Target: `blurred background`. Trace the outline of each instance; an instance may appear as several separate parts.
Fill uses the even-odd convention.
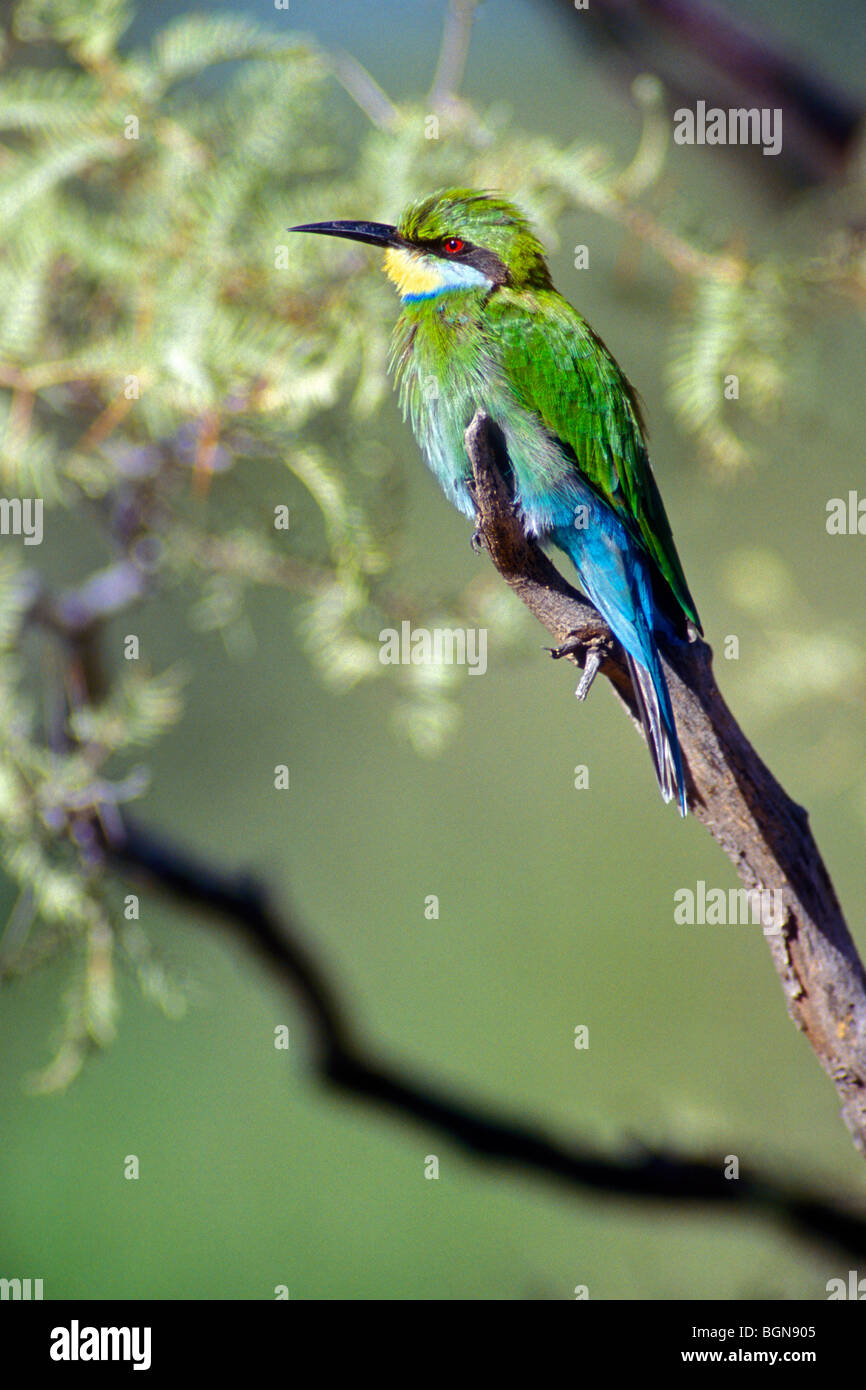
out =
[[[820,1298],[845,1261],[736,1214],[601,1200],[470,1159],[436,1135],[313,1084],[304,1015],[228,931],[111,871],[80,833],[82,811],[132,799],[138,820],[211,863],[252,870],[289,907],[373,1050],[453,1095],[615,1151],[640,1143],[722,1155],[862,1200],[863,1169],[838,1118],[834,1089],[791,1024],[760,928],[675,925],[676,890],[738,885],[733,869],[701,827],[661,805],[648,755],[602,682],[578,708],[573,670],[547,662],[544,633],[505,590],[426,470],[386,380],[388,339],[398,305],[367,247],[284,235],[289,224],[343,216],[392,222],[409,199],[450,183],[500,188],[528,210],[549,249],[554,282],[602,335],[645,400],[654,466],[727,700],[761,755],[810,819],[862,952],[866,789],[864,536],[827,533],[827,502],[863,485],[864,261],[861,5],[717,4],[717,22],[743,22],[781,85],[743,62],[724,72],[650,5],[599,7],[591,20],[567,4],[494,0],[472,7],[391,3],[51,3],[4,4],[0,114],[0,376],[3,494],[47,499],[42,547],[3,537],[0,553],[2,905],[0,1275],[43,1279],[46,1298],[270,1298],[284,1284],[293,1298],[562,1299],[583,1283],[593,1298]],[[671,109],[737,93],[735,104],[784,107],[784,152],[674,145]],[[489,669],[381,666],[377,633],[407,618],[416,626],[485,626]],[[34,596],[74,592],[103,607],[96,632],[74,648],[33,617]]]

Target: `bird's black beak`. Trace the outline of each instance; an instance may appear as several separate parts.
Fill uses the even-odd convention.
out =
[[[400,244],[395,227],[390,225],[358,221],[331,221],[313,224],[307,224],[291,227],[288,231],[313,233],[345,238],[384,247]]]

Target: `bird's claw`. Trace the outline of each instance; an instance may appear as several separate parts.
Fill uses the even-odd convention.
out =
[[[596,676],[603,663],[604,655],[601,647],[593,645],[588,649],[583,672],[575,692],[576,698],[581,701],[585,700]]]
[[[546,648],[552,659],[558,660],[568,656],[583,656],[583,672],[575,693],[577,700],[585,700],[598,673],[612,649],[612,644],[608,635],[604,633],[587,638],[572,638],[555,648]]]
[[[481,552],[487,548],[487,543],[483,533],[479,526],[476,527],[472,534],[470,542],[474,552]]]
[[[558,660],[571,655],[576,655],[584,651],[586,644],[582,641],[575,639],[571,639],[557,647],[549,648],[543,648],[550,656],[554,660]]]

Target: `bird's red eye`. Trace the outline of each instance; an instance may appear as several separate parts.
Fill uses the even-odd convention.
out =
[[[465,244],[463,240],[457,237],[450,237],[444,241],[443,248],[448,255],[455,255],[463,250]]]

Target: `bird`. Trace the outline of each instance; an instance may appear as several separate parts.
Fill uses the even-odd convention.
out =
[[[526,535],[564,551],[576,570],[579,584],[623,649],[659,787],[666,803],[675,800],[683,817],[688,807],[682,753],[657,639],[692,641],[702,630],[648,455],[647,436],[640,399],[610,351],[581,315],[553,286],[543,246],[524,212],[498,192],[455,187],[418,199],[404,209],[396,224],[342,220],[303,224],[287,230],[349,239],[383,249],[385,271],[401,298],[401,310],[394,329],[391,360],[401,406],[423,455],[450,501],[470,519],[476,515],[464,432],[479,410],[491,421],[504,448],[514,510]],[[598,656],[576,692],[583,698],[599,663]]]

